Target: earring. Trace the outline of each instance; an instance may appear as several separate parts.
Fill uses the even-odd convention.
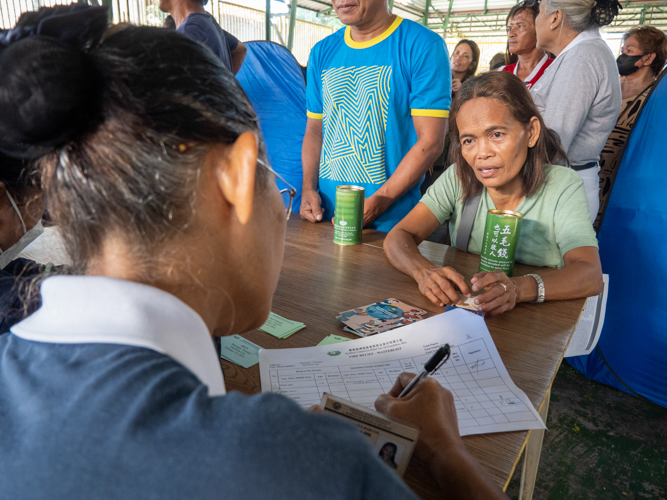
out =
[[[553,30],[553,25],[552,26],[551,24],[550,29]]]

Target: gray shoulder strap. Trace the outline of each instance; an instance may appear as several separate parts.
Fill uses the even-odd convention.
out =
[[[465,202],[456,238],[456,248],[467,252],[473,226],[481,200],[482,192],[470,198]]]

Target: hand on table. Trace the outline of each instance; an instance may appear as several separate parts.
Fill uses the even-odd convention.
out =
[[[518,285],[502,271],[497,270],[490,272],[482,272],[474,275],[470,282],[473,284],[472,291],[486,290],[486,292],[475,297],[474,301],[479,310],[491,315],[496,315],[505,312],[514,308],[516,304],[518,293]]]
[[[471,296],[471,291],[463,276],[450,267],[421,270],[415,278],[417,282],[420,292],[428,298],[436,305],[440,306],[460,304],[464,301],[461,297],[460,293],[469,297]]]
[[[460,89],[461,85],[461,80],[459,79],[452,79],[452,92],[456,92]]]
[[[443,387],[434,379],[430,377],[425,378],[405,397],[398,399],[398,395],[409,383],[415,375],[405,372],[400,374],[390,392],[379,396],[375,403],[376,409],[381,413],[400,421],[418,428],[420,432],[415,452],[419,459],[427,463],[432,462],[437,454],[464,446],[459,434],[456,410],[452,393]]]
[[[301,198],[300,215],[302,219],[305,219],[311,222],[320,222],[323,218],[323,211],[321,207],[321,197],[314,189],[302,190]]]

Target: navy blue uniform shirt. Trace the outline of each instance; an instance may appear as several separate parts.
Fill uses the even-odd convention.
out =
[[[270,393],[252,396],[226,392],[218,358],[206,326],[197,313],[171,294],[148,286],[110,278],[64,276],[47,278],[41,285],[42,306],[34,313],[0,337],[0,500],[155,499],[297,500],[416,499],[399,477],[373,454],[369,444],[357,428],[332,416],[310,414],[285,397]]]
[[[225,66],[232,70],[232,61],[231,52],[238,46],[239,40],[232,35],[221,28],[213,17],[207,13],[191,13],[176,30],[183,33],[188,37],[201,43],[208,47],[221,61]]]

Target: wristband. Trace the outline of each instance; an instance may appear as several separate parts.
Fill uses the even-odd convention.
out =
[[[530,276],[534,278],[536,280],[538,288],[538,295],[537,299],[532,303],[540,303],[544,302],[545,298],[545,289],[544,284],[542,279],[539,275],[535,274],[528,274],[525,276]]]

